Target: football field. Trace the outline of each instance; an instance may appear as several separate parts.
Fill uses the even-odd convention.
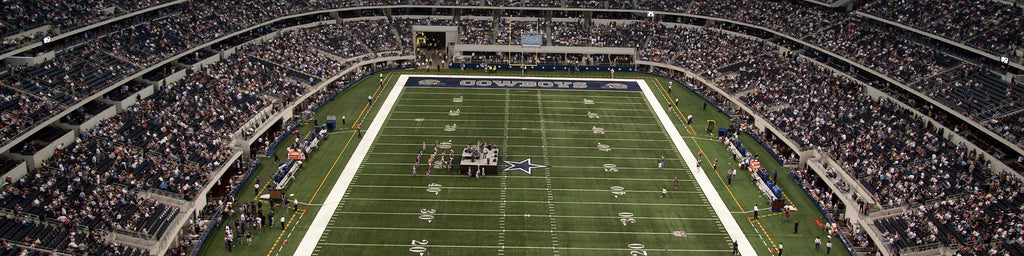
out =
[[[698,181],[691,166],[694,156],[682,141],[658,103],[651,101],[652,94],[642,80],[635,80],[628,90],[614,90],[619,84],[542,88],[525,86],[404,86],[407,77],[402,77],[391,93],[374,99],[384,105],[372,124],[366,126],[361,150],[357,149],[296,250],[296,255],[544,255],[645,255],[656,252],[665,255],[732,255],[732,240],[725,226],[737,226],[730,213],[716,214],[712,201],[722,202],[712,187],[710,200]],[[462,148],[483,143],[500,149],[499,174],[474,177],[458,171]],[[430,154],[446,155],[429,164]],[[456,159],[450,167],[439,159]]]

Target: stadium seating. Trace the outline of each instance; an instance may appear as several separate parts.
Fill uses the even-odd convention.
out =
[[[310,90],[309,86],[341,73],[355,58],[369,54],[411,50],[412,25],[459,25],[461,44],[518,44],[515,36],[531,29],[546,36],[549,46],[635,47],[641,60],[665,63],[693,71],[738,98],[785,132],[803,148],[819,148],[831,154],[886,206],[912,206],[910,214],[875,222],[901,248],[937,242],[960,246],[965,254],[993,250],[1021,252],[1020,244],[1004,239],[1020,233],[1019,227],[1001,235],[995,227],[973,224],[965,231],[962,222],[983,223],[975,219],[962,219],[965,202],[987,193],[997,194],[979,208],[991,212],[1022,213],[1016,193],[1020,182],[991,174],[978,154],[940,137],[932,127],[892,103],[861,96],[862,85],[806,61],[773,53],[777,40],[764,41],[709,28],[674,26],[630,19],[587,27],[581,21],[561,22],[493,20],[487,19],[380,19],[352,21],[289,31],[277,39],[248,46],[236,55],[189,76],[182,84],[164,91],[103,122],[17,184],[45,184],[40,177],[79,189],[160,191],[191,200],[208,181],[210,171],[224,164],[228,154],[228,137],[259,110],[275,102],[290,103]],[[199,45],[270,19],[313,10],[359,6],[416,5],[550,7],[658,10],[715,17],[756,25],[810,42],[908,85],[967,115],[1020,146],[1024,137],[1023,88],[1006,83],[986,70],[917,40],[915,36],[895,26],[879,26],[865,18],[802,1],[780,0],[756,1],[727,0],[659,1],[508,1],[500,0],[436,1],[427,0],[282,2],[267,0],[237,1],[189,1],[157,18],[122,27],[109,27],[109,32],[58,52],[55,58],[35,66],[0,70],[0,144],[5,144],[73,104],[145,68]],[[930,0],[922,2],[874,1],[859,11],[917,28],[995,54],[1011,54],[1021,45],[1021,8],[991,1]],[[17,0],[5,4],[0,32],[6,36],[49,24],[63,32],[170,1],[65,1],[58,3]],[[128,195],[128,203],[110,208],[92,218],[71,218],[85,226],[110,228],[159,238],[179,209]],[[32,203],[33,198],[0,198],[1,207],[56,220],[60,215]],[[47,127],[12,152],[29,154],[66,130]],[[22,228],[46,235],[45,248],[71,251],[53,237],[67,237],[68,230]],[[135,80],[105,95],[108,100],[124,99],[147,84]],[[61,121],[74,124],[103,105],[89,104]],[[219,53],[213,48],[178,60],[187,65]],[[4,51],[38,39],[4,40]],[[32,196],[58,201],[75,196],[40,193]],[[103,173],[102,179],[77,178],[79,171]],[[150,216],[131,220],[116,218],[144,211]],[[947,213],[962,217],[940,219],[921,217]],[[9,170],[17,161],[4,160],[0,170]],[[6,247],[0,254],[21,252],[17,247]],[[982,217],[993,219],[1008,218],[991,214]],[[951,198],[935,203],[929,198]],[[17,223],[4,218],[2,225]],[[942,13],[931,9],[957,10]],[[705,97],[720,99],[710,92]]]

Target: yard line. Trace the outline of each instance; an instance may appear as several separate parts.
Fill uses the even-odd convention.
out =
[[[685,168],[664,168],[664,170],[661,170],[655,167],[627,167],[631,171],[686,171],[690,169]],[[408,166],[410,162],[367,162],[363,165],[389,166]],[[559,169],[591,169],[598,170],[604,167],[586,167],[564,166],[558,166]],[[616,158],[619,159],[628,159],[630,160],[639,158]],[[605,158],[608,159],[617,159],[615,158]],[[648,158],[651,159],[657,159],[655,158]],[[541,175],[539,178],[543,178]],[[404,155],[409,155],[407,154],[401,154]]]
[[[635,122],[602,122],[602,124],[607,125],[639,126],[649,126],[653,128],[660,128],[660,126],[649,124],[651,123]],[[508,121],[520,123],[530,122],[531,123],[536,123],[536,121],[529,121],[525,120],[521,121],[514,120],[500,119],[461,119],[461,121],[474,121],[485,122]],[[592,125],[594,122],[587,122],[571,121],[560,120],[556,121],[545,121],[549,123],[572,124],[579,124]],[[417,118],[391,118],[388,120],[399,121],[415,121]],[[451,120],[447,119],[427,119],[418,122],[425,122],[438,121],[451,122]]]
[[[389,230],[412,231],[443,231],[466,232],[497,232],[501,230],[487,229],[464,229],[442,228],[432,228],[382,227],[360,227],[356,226],[352,227],[334,226],[327,229],[369,230]],[[582,231],[560,230],[506,230],[506,232],[519,233],[548,233],[552,232],[556,233],[579,234],[614,234],[637,235],[672,235],[674,232],[641,232],[619,231]],[[718,233],[693,233],[687,232],[687,236],[727,236],[726,232]]]
[[[634,119],[647,120],[651,119],[656,120],[654,117],[648,116],[624,115],[600,115],[601,117],[610,118],[623,119],[632,120]],[[567,117],[587,117],[586,113],[581,114],[543,114],[544,116]],[[544,122],[543,118],[540,122]]]
[[[523,190],[527,191],[532,190],[566,191],[573,192],[599,192],[606,193],[611,190],[605,189],[568,189],[546,188],[510,187],[512,188],[494,187],[450,187],[446,186],[444,189],[475,190]],[[350,185],[350,187],[382,188],[418,189],[424,189],[429,187],[427,186],[408,186],[386,185]],[[630,190],[629,193],[660,193],[660,190]],[[670,191],[671,194],[702,194],[702,192],[694,191]]]
[[[499,139],[502,137],[498,136],[474,135],[459,135],[437,134],[419,134],[415,135],[399,134],[383,134],[377,137],[419,137],[434,138],[441,137],[460,138],[464,138],[485,139],[490,138],[495,139]],[[437,128],[440,130],[441,128]]]
[[[408,110],[398,111],[394,113],[409,113],[432,114],[448,114],[447,110],[443,112],[444,108],[437,105],[402,105],[402,107],[406,107],[415,110]],[[469,114],[479,114],[490,113],[486,110],[496,110],[492,112],[498,112],[496,107],[492,106],[475,106],[471,109],[475,110]],[[518,109],[526,109],[533,110],[537,108],[529,106],[509,106],[510,114],[518,114],[529,113],[536,114],[536,112],[530,111],[514,111]],[[618,112],[622,112],[622,110],[630,111],[640,114],[647,114],[650,112],[640,108],[635,109],[631,108],[597,108],[597,110],[601,110],[605,109],[610,110],[614,109]],[[583,108],[579,107],[566,107],[561,106],[557,107],[548,107],[549,109],[564,110],[596,110],[592,107]],[[631,103],[628,105],[635,105],[640,106],[643,104],[635,103]]]
[[[565,155],[558,155],[556,156],[552,156],[552,158],[575,158],[598,159],[616,159],[639,160],[657,160],[661,158],[655,157],[625,157],[609,156],[605,157],[599,156],[587,156]],[[405,156],[416,155],[412,153],[374,153],[374,155],[392,155]],[[650,151],[655,149],[617,149],[623,151]],[[679,160],[681,159],[670,158],[666,158],[666,160]],[[505,148],[513,148],[518,146],[505,146]],[[506,156],[520,156],[515,154],[509,154]],[[368,163],[366,164],[377,164],[375,163]],[[522,155],[525,156],[531,156],[529,155]],[[526,146],[520,146],[523,147],[528,147]]]
[[[434,248],[467,248],[490,249],[504,248],[509,249],[542,249],[546,250],[553,248],[551,247],[511,246],[491,246],[469,245],[447,245],[431,244],[427,247]],[[321,245],[330,246],[354,246],[377,247],[409,247],[409,244],[372,244],[350,243],[320,243]],[[630,251],[635,249],[625,248],[597,248],[575,247],[554,247],[563,250],[575,250],[598,251]],[[657,249],[658,252],[731,252],[731,250],[694,249]]]
[[[591,205],[628,205],[651,206],[665,206],[688,207],[702,207],[706,208],[707,204],[687,204],[655,203],[645,203],[625,202],[621,203],[603,202],[592,202],[570,201],[540,201],[518,200],[508,200],[507,203],[548,204],[568,204]],[[467,200],[451,199],[408,199],[386,198],[348,198],[344,200],[361,201],[386,201],[409,202],[450,202],[473,203],[499,203],[503,201],[499,200]]]
[[[389,129],[393,128],[398,129],[441,129],[441,127],[423,126],[388,126]],[[506,131],[510,128],[486,127],[459,127],[458,130],[502,130]],[[624,133],[635,134],[639,133],[650,134],[664,134],[660,131],[612,131],[606,131],[606,133]],[[593,131],[588,128],[586,129],[548,129],[548,131],[569,132],[588,132]]]
[[[538,214],[527,217],[522,214],[515,214],[511,215],[501,214],[476,214],[454,213],[436,213],[432,216],[449,216],[472,217],[500,217],[504,216],[508,217],[541,218],[547,217],[552,218],[569,218],[592,219],[621,219],[621,216],[574,216],[552,215],[546,215]],[[373,215],[400,215],[417,216],[421,213],[415,213],[379,212],[362,212],[342,211],[338,211],[337,214]],[[711,217],[705,218],[667,217],[634,217],[635,219],[642,220],[717,220],[717,218]]]
[[[641,139],[602,139],[602,141],[621,141],[638,142],[642,142],[663,143],[665,140]],[[391,143],[379,142],[374,145],[397,146],[420,146],[422,143]],[[571,140],[576,141],[581,140],[578,138],[548,138],[554,140]],[[510,136],[507,138],[536,139],[532,137],[525,137]],[[500,145],[508,145],[506,141]],[[458,147],[458,145],[453,145],[453,148]],[[530,146],[528,145],[516,145],[519,146]],[[585,148],[590,148],[589,146]]]
[[[560,177],[554,176],[550,179],[559,179],[582,180],[610,180],[633,181],[668,181],[668,179],[658,179],[636,178],[619,178],[588,177]],[[406,177],[410,175],[406,174],[402,174],[364,173],[359,176],[397,176]],[[524,175],[522,176],[506,176],[510,178],[521,179],[544,179],[547,177],[533,176]],[[467,177],[456,175],[447,176],[445,175],[438,175],[435,177],[451,177],[464,179]],[[680,181],[695,181],[691,179],[682,179],[681,177]],[[558,167],[563,169],[569,167]],[[594,167],[586,167],[589,168],[596,168]],[[656,169],[655,167],[650,169]]]
[[[499,206],[499,212],[501,215],[499,218],[499,229],[501,229],[497,236],[498,240],[498,245],[503,247],[497,250],[499,256],[503,256],[505,249],[504,250],[505,243],[504,239],[506,234],[505,229],[506,211],[507,203],[505,202],[507,197],[507,184],[508,176],[506,172],[502,172],[501,179],[501,185],[500,198],[503,202]],[[507,145],[509,136],[508,137],[509,119],[509,108],[510,90],[505,90],[504,115],[504,122],[503,145]]]
[[[620,148],[611,148],[614,150],[620,150],[641,151],[664,151],[663,149],[651,148],[624,148],[618,147]],[[586,147],[570,146],[548,146],[545,148],[568,149],[596,149],[596,144],[593,146]],[[543,146],[531,145],[504,145],[507,147],[541,147]],[[676,160],[681,160],[680,158]]]
[[[540,115],[540,121],[541,141],[543,146],[542,149],[542,158],[545,163],[550,162],[547,145],[548,146],[544,120],[545,120],[544,116],[542,94],[539,90],[536,93],[538,110]],[[551,189],[552,187],[552,180],[550,179],[551,173],[551,168],[543,168],[546,185],[547,203],[549,211],[549,215],[556,215],[553,193]],[[552,217],[550,219],[550,235],[552,242],[552,250],[554,256],[559,256],[559,251],[555,248],[559,246],[557,229],[557,219]]]
[[[437,108],[441,109],[438,104],[400,104],[399,107],[418,108]],[[609,102],[607,103],[602,103],[602,105],[621,105],[642,106],[646,105],[642,103],[622,102]],[[557,109],[580,110],[591,110],[595,108],[564,107],[557,107]],[[398,113],[425,113],[444,114],[448,113],[425,111],[421,112],[413,111],[399,111]],[[483,105],[476,105],[472,108],[477,109],[495,109],[498,107]],[[509,106],[509,109],[534,109],[533,107],[519,106]],[[448,98],[443,100],[437,100],[440,101],[448,101]],[[572,102],[569,104],[575,104],[580,102]],[[645,113],[649,113],[649,111],[641,111]]]

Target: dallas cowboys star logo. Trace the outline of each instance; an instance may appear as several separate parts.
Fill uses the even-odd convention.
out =
[[[549,167],[544,165],[534,164],[532,162],[532,158],[526,158],[526,159],[518,162],[512,161],[504,161],[508,166],[502,171],[519,170],[523,172],[532,176],[534,168],[544,168]]]

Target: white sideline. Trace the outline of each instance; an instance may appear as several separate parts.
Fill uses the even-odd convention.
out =
[[[697,160],[668,115],[658,102],[654,93],[649,87],[644,80],[635,80],[641,84],[641,90],[663,126],[666,130],[677,149],[681,154],[698,184],[708,200],[732,240],[737,242],[739,246],[739,251],[741,255],[757,255],[752,246],[719,194],[704,171],[698,171]]]
[[[297,247],[294,255],[305,256],[311,256],[320,240],[330,220],[352,181],[359,167],[362,163],[368,152],[372,143],[380,130],[398,98],[401,93],[408,78],[407,75],[402,75],[395,84],[391,91],[385,99],[380,110],[374,118],[371,124],[363,131],[363,136],[353,154],[350,158],[337,181],[325,200],[322,208],[320,209],[303,238]]]
[[[348,161],[340,176],[298,246],[294,254],[298,256],[311,256],[344,195],[367,154],[372,143],[400,95],[410,75],[401,75],[384,101],[382,107],[360,141],[353,155]],[[611,80],[634,81],[640,84],[641,90],[649,105],[654,111],[661,123],[693,174],[696,181],[732,240],[737,241],[741,255],[757,255],[750,243],[706,174],[702,171],[697,171],[697,160],[668,115],[660,105],[653,91],[649,87],[644,80],[578,78],[577,80]],[[547,78],[526,77],[538,79],[553,79]],[[434,76],[438,77],[453,77],[451,76]],[[431,75],[416,75],[429,77]]]

